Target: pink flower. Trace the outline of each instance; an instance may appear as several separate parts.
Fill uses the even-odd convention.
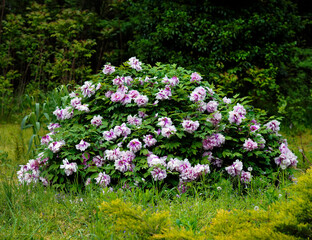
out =
[[[197,121],[185,120],[184,119],[182,123],[181,123],[184,130],[185,131],[189,133],[192,133],[197,130],[199,126],[199,122]]]
[[[179,79],[175,76],[173,76],[169,81],[170,86],[175,86],[179,84]]]
[[[92,82],[86,81],[83,86],[81,86],[82,95],[85,97],[91,97],[95,92],[95,86],[91,84],[93,83],[90,83]]]
[[[136,116],[128,115],[127,120],[128,124],[133,125],[134,125],[138,126],[142,124],[142,118],[135,117],[137,116],[135,115]]]
[[[136,100],[134,100],[136,104],[140,107],[142,106],[146,106],[146,103],[147,105],[149,99],[148,98],[148,97],[144,95],[140,95],[136,98],[134,99]]]
[[[287,146],[285,143],[282,143],[279,148],[279,149],[281,153],[279,157],[277,157],[274,159],[276,164],[278,165],[283,169],[285,169],[290,166],[296,166],[298,162],[297,157]]]
[[[140,94],[137,90],[130,90],[128,94],[129,95],[131,99],[133,99],[137,98]]]
[[[206,90],[202,87],[198,87],[191,93],[190,97],[190,101],[195,102],[204,101],[206,96]]]
[[[176,130],[175,126],[172,125],[164,128],[162,128],[161,132],[162,136],[163,136],[168,138],[175,134],[177,130]]]
[[[229,119],[228,119],[231,124],[234,123],[237,125],[240,125],[242,123],[242,119],[244,119],[240,117],[239,113],[232,111],[230,111],[229,114]]]
[[[120,158],[121,156],[121,152],[119,148],[118,148],[111,150],[107,150],[105,151],[105,155],[104,159],[112,160],[116,160]]]
[[[40,171],[38,170],[33,169],[29,169],[26,165],[22,165],[19,167],[21,167],[19,171],[17,172],[18,180],[21,184],[26,183],[28,185],[32,183],[37,183],[39,178]]]
[[[108,98],[112,97],[111,96],[114,92],[110,90],[111,91],[107,91],[105,94],[106,97]]]
[[[88,104],[82,104],[84,105],[80,105],[76,106],[76,109],[80,111],[90,112],[88,111],[90,111],[88,107]]]
[[[135,57],[131,57],[128,62],[131,68],[132,68],[138,71],[142,70],[141,64],[143,63],[141,62]]]
[[[131,151],[135,153],[135,152],[139,151],[142,147],[142,143],[137,139],[132,139],[134,140],[131,140],[127,146]]]
[[[55,111],[53,113],[57,118],[58,120],[62,120],[69,119],[73,117],[73,111],[71,107],[67,107],[64,109],[59,109],[59,107],[57,107]]]
[[[149,167],[153,167],[159,165],[166,167],[166,162],[167,156],[162,157],[158,157],[158,156],[154,154],[150,154],[147,158],[148,165]]]
[[[63,165],[60,165],[60,168],[63,169],[64,169],[66,175],[69,176],[73,174],[75,172],[77,172],[78,168],[77,164],[75,163],[69,163],[67,159],[65,158],[63,161]]]
[[[194,82],[199,82],[197,83],[201,82],[202,78],[197,72],[195,72],[191,74],[191,80],[189,81]]]
[[[230,166],[225,168],[225,169],[228,173],[230,175],[234,177],[235,176],[240,175],[241,172],[243,168],[243,163],[241,161],[237,160]]]
[[[102,187],[107,187],[110,183],[111,179],[109,175],[107,175],[104,171],[103,173],[99,173],[98,177],[96,178],[95,179],[97,184]]]
[[[236,106],[234,106],[233,111],[239,114],[240,117],[244,119],[246,114],[246,112],[245,108],[240,104],[238,102]]]
[[[214,94],[214,91],[210,88],[206,87],[207,91],[207,93],[211,96],[215,95]]]
[[[46,134],[48,135],[43,136],[41,139],[41,145],[48,145],[49,143],[50,142],[54,140],[49,136],[51,135]]]
[[[143,141],[145,143],[144,147],[149,147],[154,146],[157,142],[158,141],[154,138],[153,137],[153,136],[149,134],[150,135],[145,135]]]
[[[139,116],[139,117],[144,118],[148,116],[145,112],[140,111],[138,112]]]
[[[124,159],[116,159],[114,165],[115,165],[115,169],[121,172],[125,172],[134,170],[133,169],[133,167],[132,163],[129,162]]]
[[[110,141],[116,139],[117,137],[113,129],[110,129],[112,130],[106,131],[103,132],[103,137],[106,139],[104,140]]]
[[[256,125],[251,125],[250,127],[250,131],[253,132],[258,131],[256,130],[260,129],[260,125],[258,125],[254,124]]]
[[[181,173],[179,177],[180,177],[180,181],[183,182],[187,182],[194,181],[198,176],[196,172],[195,172],[193,167],[189,167],[189,168],[184,169]]]
[[[60,128],[61,127],[60,124],[56,123],[51,123],[48,125],[48,129],[50,132],[56,129],[56,128]]]
[[[207,105],[208,104],[202,101],[198,101],[200,102],[197,102],[199,107],[198,108],[197,110],[201,112],[202,112],[206,111]]]
[[[231,99],[230,99],[226,97],[225,97],[222,99],[225,104],[231,104]]]
[[[217,126],[220,122],[222,118],[222,114],[218,111],[216,112],[212,115],[212,118],[208,119],[206,120],[210,122],[215,126]]]
[[[74,98],[78,96],[79,96],[79,94],[75,92],[72,92],[69,94],[70,98]]]
[[[127,77],[124,77],[124,83],[129,86],[132,85],[133,78],[129,76],[125,76]]]
[[[249,138],[247,139],[246,139],[243,145],[243,148],[248,151],[250,151],[254,150],[258,148],[258,146],[257,142],[255,142]]]
[[[111,97],[110,96],[112,102],[121,102],[124,97],[125,94],[122,92],[116,92],[112,94]]]
[[[217,134],[213,134],[210,136],[206,137],[206,139],[204,139],[202,143],[203,143],[203,148],[206,150],[211,150],[215,147],[221,147],[221,145],[225,142],[225,138],[222,134],[218,133]]]
[[[85,151],[90,145],[89,143],[83,140],[81,140],[79,144],[75,145],[76,149],[81,151]]]
[[[131,99],[132,100],[130,96],[127,94],[125,94],[123,99],[121,101],[122,104],[125,105],[131,103]]]
[[[102,119],[103,119],[99,114],[98,116],[94,116],[91,120],[91,124],[95,126],[101,126],[102,124]]]
[[[113,74],[111,73],[115,72],[115,67],[110,65],[109,63],[108,65],[104,65],[103,72],[105,74]]]
[[[178,168],[178,172],[182,173],[184,171],[189,168],[191,168],[191,165],[188,159],[184,159],[183,162],[181,159],[180,162],[177,164],[179,164]]]
[[[242,171],[241,174],[241,181],[244,183],[249,183],[250,182],[252,177],[250,172],[248,172]]]
[[[218,102],[214,101],[209,101],[206,106],[207,111],[210,113],[212,113],[216,111],[218,106]]]
[[[122,136],[126,137],[127,136],[131,133],[131,129],[127,127],[125,123],[124,123],[120,126],[115,126],[114,131],[114,132],[117,137]]]
[[[62,141],[58,141],[50,143],[48,147],[53,153],[56,153],[60,151],[61,147],[65,145],[65,141],[63,139]]]
[[[267,129],[273,131],[274,133],[278,133],[278,132],[280,129],[280,122],[276,120],[273,120],[264,125],[265,127],[266,125]]]
[[[168,169],[172,171],[177,171],[178,173],[179,169],[179,168],[182,163],[182,161],[176,158],[171,158],[168,163],[167,166]]]
[[[151,172],[152,178],[153,176],[154,181],[160,181],[166,178],[167,176],[166,170],[163,169],[158,167],[155,167]]]
[[[156,95],[156,99],[161,100],[165,100],[170,99],[170,98],[172,95],[170,87],[168,87],[164,89],[160,89],[158,93]]]
[[[81,105],[81,98],[77,97],[75,99],[74,97],[71,101],[71,105],[74,109],[75,108],[79,105]]]
[[[113,81],[113,85],[115,85],[120,86],[124,84],[124,78],[117,76],[116,78],[111,81]]]
[[[94,164],[98,167],[101,167],[104,163],[105,162],[104,158],[103,158],[99,155],[95,156],[94,156],[92,160]]]
[[[85,182],[85,186],[87,186],[91,184],[91,178],[87,178],[87,180]]]
[[[172,121],[171,118],[165,117],[160,117],[162,118],[158,118],[158,122],[157,125],[163,128],[166,127],[170,126],[172,125]]]

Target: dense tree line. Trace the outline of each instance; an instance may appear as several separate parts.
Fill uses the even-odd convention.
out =
[[[173,63],[201,72],[207,79],[228,94],[239,93],[243,96],[251,96],[256,107],[262,107],[274,113],[278,111],[294,121],[306,123],[312,110],[311,83],[309,76],[312,66],[309,48],[311,44],[312,23],[307,1],[271,0],[258,0],[254,1],[240,0],[236,1],[224,0],[164,0],[160,1],[146,0],[110,0],[106,1],[64,0],[54,1],[50,0],[30,1],[2,0],[1,10],[0,67],[1,77],[0,90],[2,95],[0,101],[4,114],[3,106],[13,95],[27,93],[36,94],[37,89],[48,91],[57,84],[81,83],[99,71],[107,61],[117,65],[134,55],[141,60],[152,64],[158,62]]]

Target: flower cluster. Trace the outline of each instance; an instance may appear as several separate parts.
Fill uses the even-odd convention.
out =
[[[109,129],[111,130],[105,131],[103,132],[103,136],[107,141],[111,141],[121,136],[126,137],[131,133],[131,129],[127,127],[125,123],[123,123],[123,124],[119,126],[115,126],[114,129]]]
[[[258,148],[258,146],[257,142],[255,142],[249,138],[247,139],[246,139],[243,145],[243,148],[247,151],[252,151]]]
[[[142,66],[141,68],[142,63],[143,62],[141,62],[135,57],[131,57],[128,62],[130,64],[131,68],[132,68],[138,71],[142,70]]]
[[[66,175],[69,176],[73,174],[75,172],[77,172],[78,168],[77,163],[74,162],[70,163],[68,163],[70,162],[66,159],[63,160],[63,165],[60,165],[60,169],[64,169]]]
[[[112,64],[106,64],[108,65],[104,65],[103,72],[105,74],[111,74],[115,72],[115,67],[113,66],[110,65]]]
[[[63,99],[62,108],[58,107],[53,111],[52,122],[48,127],[50,132],[41,138],[41,143],[38,149],[42,154],[36,159],[32,159],[18,171],[19,182],[27,184],[41,182],[46,185],[50,183],[58,183],[66,186],[71,182],[77,181],[84,186],[95,184],[104,187],[116,182],[125,181],[130,184],[138,185],[138,179],[146,178],[145,185],[151,188],[154,181],[161,181],[172,187],[179,183],[178,188],[185,189],[187,182],[198,181],[212,170],[217,171],[224,171],[246,184],[251,181],[251,170],[244,171],[242,166],[254,166],[253,175],[259,175],[266,168],[276,169],[296,166],[297,158],[289,149],[286,143],[278,133],[280,123],[274,120],[261,125],[258,120],[263,118],[256,110],[250,111],[251,107],[247,105],[242,105],[237,97],[231,99],[215,93],[213,87],[196,72],[192,72],[170,65],[159,65],[153,68],[143,64],[133,56],[120,69],[109,64],[104,66],[102,76],[92,81],[87,81]],[[83,179],[84,183],[79,182]]]
[[[171,158],[167,165],[167,168],[171,171],[179,172],[180,174],[180,182],[188,182],[193,181],[199,178],[202,174],[206,174],[210,173],[210,170],[209,165],[205,165],[197,164],[196,166],[192,167],[188,159],[183,160],[183,161],[176,158]]]
[[[237,125],[239,125],[243,122],[241,121],[246,118],[245,115],[246,115],[246,111],[245,109],[242,105],[238,103],[236,106],[235,105],[233,111],[230,111],[229,114],[229,121],[231,124],[234,123]]]
[[[59,107],[57,107],[55,111],[53,113],[57,118],[59,120],[63,120],[72,118],[74,113],[72,108],[71,107],[67,107],[63,109],[59,109]]]
[[[82,87],[81,85],[81,90],[83,97],[85,97],[86,99],[86,97],[90,98],[91,96],[95,94],[96,90],[100,89],[101,85],[100,82],[97,86],[93,85],[91,81],[86,81]]]
[[[264,127],[265,125],[267,129],[270,130],[275,133],[279,133],[278,132],[280,129],[280,122],[276,120],[273,120],[271,121],[264,125]]]
[[[85,151],[90,145],[91,144],[83,140],[81,140],[79,144],[76,145],[76,149],[81,151]]]
[[[91,124],[98,127],[102,125],[102,119],[104,118],[99,115],[95,116],[91,119]]]
[[[184,119],[182,123],[181,123],[183,127],[183,130],[187,132],[192,134],[193,132],[197,130],[199,126],[199,122],[197,121],[185,120]]]
[[[18,179],[21,184],[25,184],[24,183],[28,185],[32,183],[36,183],[40,181],[41,181],[44,186],[50,185],[46,178],[40,176],[40,167],[45,166],[48,164],[49,158],[44,158],[42,151],[41,153],[39,153],[36,159],[32,159],[25,165],[20,165],[20,169],[17,173]]]
[[[111,179],[109,175],[108,175],[104,172],[100,172],[102,173],[99,173],[97,178],[95,178],[96,184],[97,184],[102,187],[107,187],[110,183]]]
[[[147,135],[145,135],[143,139],[144,144],[145,142],[144,147],[147,148],[145,147],[150,147],[154,146],[157,142],[157,140],[152,136],[154,135],[149,134]]]
[[[137,117],[136,115],[132,116],[133,115],[128,115],[127,120],[128,124],[133,125],[140,126],[142,123],[142,118]]]
[[[171,89],[170,85],[167,85],[164,89],[160,89],[158,93],[156,95],[156,99],[161,100],[165,100],[170,99],[170,98],[172,95]]]
[[[191,80],[189,81],[193,82],[197,82],[200,83],[202,79],[202,77],[196,72],[195,72],[191,74]]]
[[[197,87],[191,94],[190,96],[190,100],[193,102],[200,102],[205,100],[207,92],[205,89],[206,88],[201,87]]]
[[[162,117],[158,119],[158,123],[157,125],[161,127],[161,133],[163,137],[169,138],[176,133],[177,129],[176,128],[172,123],[172,122],[171,118],[163,117]]]
[[[65,141],[63,140],[59,141],[56,141],[49,144],[48,148],[54,153],[55,153],[59,152],[61,148],[65,145]]]
[[[203,149],[207,150],[211,150],[215,147],[221,147],[222,143],[223,145],[225,141],[225,137],[222,134],[218,133],[212,135],[207,137],[202,141]]]
[[[274,159],[276,164],[282,168],[280,169],[285,169],[288,167],[292,166],[296,166],[298,162],[297,157],[288,147],[287,144],[283,143],[282,143],[279,148],[281,154],[277,157]]]
[[[250,172],[247,172],[243,171],[243,163],[241,161],[237,160],[232,164],[232,165],[225,168],[225,169],[228,173],[228,174],[232,176],[232,177],[239,176],[241,181],[244,183],[246,183],[250,182],[252,177]]]

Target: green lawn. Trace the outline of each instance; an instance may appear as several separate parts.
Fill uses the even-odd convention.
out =
[[[139,188],[133,189],[116,189],[112,192],[104,192],[98,189],[89,189],[82,193],[69,193],[59,192],[51,188],[24,186],[18,186],[16,178],[16,172],[21,164],[27,163],[28,140],[32,134],[30,129],[22,132],[17,124],[0,125],[1,172],[0,199],[0,239],[140,239],[139,235],[116,232],[111,230],[114,226],[113,221],[114,217],[103,214],[99,210],[99,206],[103,201],[110,202],[116,199],[120,199],[134,206],[141,206],[149,215],[168,211],[170,221],[177,228],[192,232],[196,235],[202,229],[208,226],[219,209],[230,211],[235,209],[242,210],[252,210],[256,208],[267,210],[271,203],[288,200],[288,190],[283,187],[292,184],[286,180],[283,186],[276,186],[261,178],[254,178],[248,189],[244,189],[244,195],[234,189],[227,179],[202,188],[194,187],[193,194],[177,196],[178,192],[174,191],[159,192],[155,190],[145,191]],[[300,160],[298,167],[297,175],[304,171],[303,166],[307,166],[307,161],[312,161],[312,133],[308,131],[301,136],[288,137],[290,147],[298,156]],[[303,156],[299,149],[303,149],[307,160],[303,161]]]

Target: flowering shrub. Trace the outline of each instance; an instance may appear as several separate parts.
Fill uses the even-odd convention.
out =
[[[146,184],[149,188],[154,181],[161,181],[170,186],[176,186],[197,180],[213,171],[226,171],[229,177],[234,177],[246,184],[251,181],[253,175],[268,174],[280,168],[284,169],[297,165],[297,157],[287,148],[287,141],[278,134],[280,123],[276,120],[267,121],[264,112],[257,111],[244,99],[239,99],[237,95],[230,99],[221,92],[217,94],[213,86],[198,73],[186,70],[178,66],[157,64],[153,67],[142,63],[134,57],[120,67],[105,65],[103,71],[95,80],[86,82],[68,96],[67,105],[60,106],[54,111],[55,121],[48,126],[50,133],[42,137],[41,146],[37,147],[38,157],[30,161],[18,171],[19,181],[28,183],[41,181],[45,184],[58,184],[63,187],[66,182],[79,183],[81,187],[92,183],[104,187],[124,181],[135,184]]]

